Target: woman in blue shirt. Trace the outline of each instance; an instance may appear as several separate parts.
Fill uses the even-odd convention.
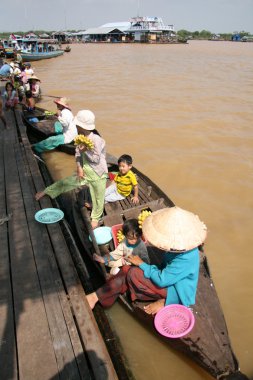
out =
[[[133,302],[135,299],[144,300],[157,300],[144,308],[148,314],[156,314],[164,305],[173,304],[181,304],[188,306],[195,304],[195,298],[197,289],[199,270],[199,251],[197,247],[202,244],[206,236],[206,226],[201,222],[197,216],[178,207],[166,208],[155,212],[143,223],[143,234],[150,244],[164,251],[164,266],[162,270],[155,265],[149,265],[135,257],[130,257],[129,261],[138,267],[129,271],[127,279]]]
[[[197,247],[203,243],[206,237],[206,226],[201,222],[197,216],[178,207],[172,207],[159,210],[151,214],[143,223],[143,232],[144,236],[151,245],[159,249],[164,251],[163,269],[159,268],[155,265],[150,265],[146,263],[138,256],[130,256],[126,259],[135,266],[129,269],[127,273],[120,273],[95,292],[87,296],[89,303],[92,309],[98,301],[105,307],[112,305],[120,294],[122,294],[129,288],[132,300],[154,301],[144,308],[148,314],[156,314],[164,305],[173,304],[181,304],[189,306],[194,304],[196,295],[199,271],[199,251]]]

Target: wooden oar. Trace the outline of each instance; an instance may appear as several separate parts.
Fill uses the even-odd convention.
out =
[[[48,97],[53,98],[57,98],[58,99],[62,97],[60,96],[46,95],[42,94],[42,97]]]

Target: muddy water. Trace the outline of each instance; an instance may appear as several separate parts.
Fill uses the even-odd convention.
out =
[[[188,45],[156,46],[125,45],[72,45],[72,51],[60,58],[34,63],[36,73],[41,79],[44,94],[70,97],[74,113],[81,109],[90,109],[95,113],[97,126],[107,142],[108,151],[117,156],[126,152],[133,156],[135,165],[161,187],[177,205],[194,212],[207,224],[209,232],[206,244],[206,251],[214,280],[225,315],[234,350],[240,362],[241,370],[249,376],[253,376],[253,325],[253,286],[252,282],[253,266],[253,196],[252,154],[253,144],[253,74],[252,70],[253,52],[253,43],[213,42],[191,41]],[[206,374],[157,340],[119,306],[115,305],[110,311],[110,316],[120,336],[129,361],[137,379],[166,379],[170,377],[180,380],[187,378],[194,380],[210,378]],[[56,178],[72,172],[73,160],[62,154],[47,154]],[[45,97],[41,105],[54,110],[52,99]]]

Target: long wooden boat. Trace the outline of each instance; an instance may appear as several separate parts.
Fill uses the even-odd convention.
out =
[[[195,318],[195,326],[189,334],[181,338],[175,339],[167,339],[162,337],[168,344],[186,355],[203,368],[212,376],[217,379],[238,380],[248,379],[240,371],[238,361],[233,351],[223,313],[211,275],[206,255],[202,249],[200,255],[200,271],[196,302],[192,308]],[[128,218],[136,218],[142,210],[146,209],[152,212],[167,207],[171,207],[175,205],[162,190],[146,176],[135,168],[133,170],[138,178],[140,205],[134,206],[129,198],[105,205],[103,224],[110,227],[121,223]],[[103,271],[100,265],[92,260],[92,254],[96,251],[102,254],[107,247],[97,245],[92,232],[87,209],[83,207],[81,191],[77,197],[75,191],[60,195],[59,200],[83,253],[84,260],[88,261],[90,267],[96,268],[97,275],[93,278],[93,287],[99,287],[103,281]],[[142,302],[131,302],[126,293],[120,300],[134,316],[140,319],[157,334],[153,326],[153,317],[145,313],[143,307],[148,303]],[[154,247],[147,246],[151,262],[158,265],[162,258],[162,253]],[[117,171],[117,161],[113,156],[107,155],[109,173]],[[34,135],[37,130],[29,121],[26,115],[24,115],[25,120],[28,127],[27,132],[32,131]],[[65,148],[67,153],[73,154],[74,150],[71,145]],[[111,251],[114,247],[111,241],[109,245]],[[94,309],[94,313],[100,306],[98,305]],[[91,242],[89,236],[93,237]]]
[[[22,57],[23,61],[35,61],[44,59],[48,59],[57,57],[61,55],[63,55],[64,51],[62,50],[55,50],[57,51],[45,52],[21,52],[20,54]]]

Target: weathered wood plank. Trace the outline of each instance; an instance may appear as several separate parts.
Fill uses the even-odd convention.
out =
[[[28,165],[25,169],[22,155],[21,157],[20,148],[16,153],[17,161],[20,162],[19,168],[24,169],[20,172],[26,171],[25,181],[20,177],[21,185],[31,239],[37,269],[43,297],[54,349],[58,367],[61,375],[61,379],[79,379],[80,375],[75,358],[70,336],[70,332],[67,327],[64,315],[64,311],[66,316],[69,315],[67,310],[63,310],[63,306],[68,306],[67,301],[62,303],[60,301],[67,297],[63,287],[60,274],[59,274],[47,229],[45,225],[41,225],[34,221],[34,215],[36,211],[37,202],[33,198],[34,192]],[[79,356],[82,352],[76,347]]]
[[[72,260],[64,240],[59,238],[62,232],[58,224],[48,226],[48,229],[53,246],[58,265],[69,297],[80,335],[88,356],[95,378],[100,379],[104,378],[117,379],[117,376],[103,340],[91,310],[88,304],[81,284],[77,274]],[[24,142],[27,160],[31,169],[32,177],[36,190],[37,191],[42,189],[44,185],[37,164],[31,155],[31,152],[25,137]],[[50,207],[52,202],[47,198],[41,199],[41,205],[45,207]]]
[[[17,379],[17,372],[16,341],[14,320],[13,309],[12,288],[10,273],[11,273],[9,258],[8,235],[8,222],[3,222],[3,219],[0,223],[0,240],[1,244],[0,257],[0,329],[0,359],[2,364],[0,367],[0,378],[5,379]],[[0,217],[1,219],[7,216],[5,186],[4,154],[4,138],[0,138],[0,143]]]
[[[19,375],[20,379],[45,379],[59,372],[52,347],[51,338],[43,302],[31,245],[21,191],[13,146],[12,144],[5,144],[4,149],[6,180],[7,208],[8,213],[12,212],[13,216],[9,223],[9,243],[13,289],[15,319],[17,339],[17,346],[19,370]],[[25,174],[23,174],[22,173],[25,181]]]

